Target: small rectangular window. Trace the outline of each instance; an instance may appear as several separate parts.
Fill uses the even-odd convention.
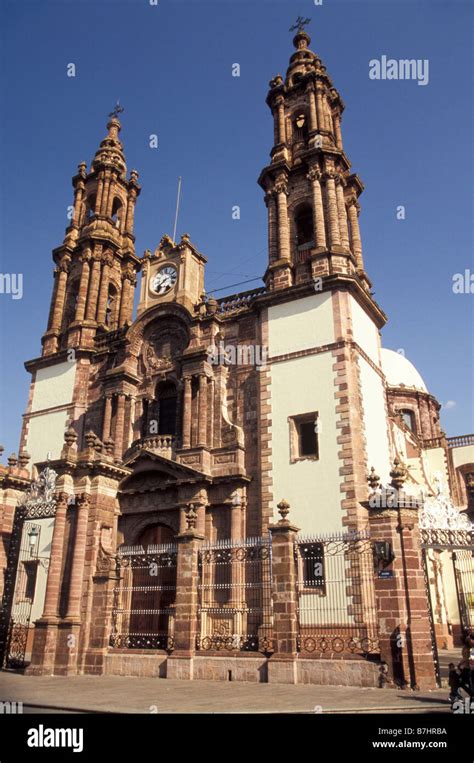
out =
[[[318,425],[318,415],[316,412],[289,417],[290,433],[290,461],[293,462],[304,459],[317,460],[319,456]]]
[[[326,591],[324,548],[323,543],[306,543],[300,545],[299,548],[303,567],[302,571],[303,583],[304,588],[316,588],[324,595]]]

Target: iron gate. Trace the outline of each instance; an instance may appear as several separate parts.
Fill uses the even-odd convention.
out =
[[[198,622],[197,650],[253,651],[272,652],[272,612],[271,541],[269,537],[254,537],[237,541],[223,540],[203,545],[199,553]]]
[[[35,595],[37,574],[39,561],[37,552],[41,531],[41,526],[25,520],[22,529],[20,546],[16,568],[16,577],[6,643],[5,667],[12,668],[20,668],[25,665],[32,606]],[[30,544],[30,536],[34,536],[36,540],[35,545]]]
[[[174,632],[177,562],[177,547],[174,543],[146,546],[123,546],[118,549],[117,558],[117,584],[114,591],[114,603],[112,613],[112,632],[110,638],[110,646],[117,648],[142,648],[172,650],[174,645]]]
[[[423,551],[423,559],[425,572],[428,582],[430,596],[431,614],[434,629],[434,615],[433,604],[431,595],[429,550],[441,552],[446,550],[449,555],[453,568],[459,614],[460,627],[462,631],[474,628],[474,531],[465,529],[451,529],[427,528],[420,531]]]
[[[356,654],[366,656],[379,654],[378,626],[374,582],[374,562],[372,548],[368,532],[301,537],[295,541],[294,551],[297,570],[298,618],[298,650],[308,656],[318,657],[325,656],[335,657],[347,654]]]
[[[8,550],[8,557],[0,616],[0,667],[20,668],[24,666],[26,654],[38,564],[42,563],[47,569],[49,559],[38,557],[40,525],[36,525],[33,521],[56,517],[56,502],[54,495],[57,474],[47,466],[31,484],[15,511]],[[31,531],[36,529],[36,555],[30,555]]]

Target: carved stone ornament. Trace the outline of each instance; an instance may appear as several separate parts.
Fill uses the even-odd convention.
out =
[[[160,321],[159,324],[154,324],[153,328],[145,339],[142,352],[143,361],[146,369],[150,373],[170,367],[176,358],[180,356],[188,344],[188,338],[185,329],[175,322],[169,321]]]
[[[98,549],[96,564],[96,574],[106,574],[115,568],[115,562],[116,556],[106,551],[103,547],[101,542]]]

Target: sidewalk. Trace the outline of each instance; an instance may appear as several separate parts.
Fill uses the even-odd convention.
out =
[[[35,677],[1,671],[0,676],[0,701],[23,702],[24,709],[34,713],[46,708],[83,712],[148,713],[340,713],[371,713],[392,712],[403,713],[450,712],[446,688],[428,692],[419,692],[384,689],[306,685],[256,684],[239,682],[199,681],[191,682],[165,679],[107,676]]]

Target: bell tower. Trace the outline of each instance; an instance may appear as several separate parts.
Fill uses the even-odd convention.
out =
[[[118,115],[123,109],[118,105],[110,115],[107,127],[108,133],[101,143],[88,172],[84,162],[79,165],[77,175],[73,178],[74,200],[71,223],[67,229],[63,243],[53,251],[53,258],[56,265],[55,278],[47,329],[43,337],[43,355],[50,355],[71,347],[92,347],[97,330],[115,330],[132,321],[134,288],[136,284],[136,274],[140,268],[140,261],[135,254],[133,229],[135,203],[140,192],[137,170],[132,170],[128,179],[122,144],[118,137],[121,127]]]
[[[293,40],[295,51],[291,57],[285,79],[279,74],[270,81],[270,88],[266,101],[272,112],[274,120],[274,143],[271,153],[271,164],[264,168],[258,180],[264,190],[268,215],[269,263],[264,279],[269,290],[278,290],[328,275],[339,274],[357,275],[366,290],[371,286],[364,270],[358,219],[359,209],[358,198],[364,187],[358,176],[350,171],[350,163],[344,151],[341,130],[341,121],[344,104],[320,58],[309,49],[311,39],[304,29],[305,21],[299,18],[296,26],[297,32]]]
[[[94,371],[94,358],[98,345],[96,338],[107,343],[120,338],[132,320],[136,275],[141,266],[141,260],[135,256],[134,221],[135,202],[140,192],[137,170],[132,170],[128,178],[122,143],[119,138],[121,126],[118,115],[123,109],[117,104],[108,121],[106,137],[102,141],[87,172],[86,162],[79,164],[77,174],[73,177],[74,202],[71,208],[71,222],[66,230],[63,243],[53,251],[55,278],[47,327],[42,339],[42,356],[25,362],[25,367],[32,375],[28,405],[24,416],[21,438],[21,449],[30,451],[33,463],[43,462],[47,458],[59,458],[64,442],[64,432],[74,421],[77,435],[82,439],[86,412],[89,405],[89,380]]]

